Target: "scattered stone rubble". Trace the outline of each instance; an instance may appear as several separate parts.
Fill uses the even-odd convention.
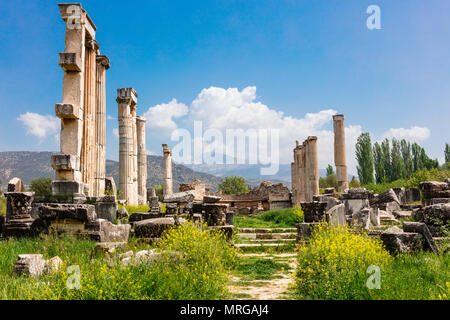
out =
[[[58,256],[56,256],[48,260],[44,259],[42,254],[20,254],[13,268],[13,273],[20,275],[30,275],[36,277],[38,277],[45,273],[47,274],[57,272],[60,270],[63,262]]]
[[[434,238],[447,237],[450,224],[450,197],[448,193],[450,186],[447,179],[445,183],[431,182],[425,182],[420,185],[420,191],[425,193],[423,204],[418,206],[409,204],[407,202],[420,200],[421,194],[417,194],[417,187],[406,191],[404,188],[390,189],[378,195],[363,188],[347,189],[345,193],[340,194],[339,200],[329,195],[330,193],[313,197],[313,201],[301,203],[304,214],[304,222],[297,224],[298,241],[306,241],[311,236],[311,232],[317,224],[326,222],[336,226],[341,225],[349,225],[357,230],[362,229],[367,231],[369,236],[379,236],[388,251],[395,253],[404,253],[419,250],[429,250],[435,252],[439,251]],[[405,219],[414,221],[403,221],[403,230],[397,226],[402,224],[396,219]]]

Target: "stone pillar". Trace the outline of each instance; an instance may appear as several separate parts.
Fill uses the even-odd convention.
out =
[[[304,181],[303,181],[305,200],[306,202],[310,202],[312,198],[310,190],[311,189],[310,178],[309,180],[310,174],[310,156],[309,149],[308,140],[303,141],[303,148],[304,168],[303,173]]]
[[[110,68],[109,59],[103,55],[98,55],[96,58],[96,111],[95,134],[95,175],[93,195],[99,197],[104,195],[105,188],[106,170],[106,107],[105,76],[106,70]]]
[[[313,201],[312,197],[319,194],[319,173],[318,164],[317,141],[317,136],[311,136],[307,138],[308,142],[309,174],[310,193],[308,201],[311,202]]]
[[[145,128],[146,119],[143,117],[136,117],[137,139],[137,150],[138,168],[137,172],[138,194],[138,200],[139,204],[145,204],[147,201],[147,190],[146,186],[147,178],[147,165],[146,142]]]
[[[84,109],[83,137],[81,155],[81,162],[80,162],[85,190],[85,194],[92,196],[94,195],[95,165],[95,160],[96,118],[96,57],[99,46],[96,41],[92,39],[86,42],[85,65],[85,80]]]
[[[164,160],[163,167],[163,193],[164,197],[167,195],[171,195],[173,194],[173,190],[172,169],[172,154],[170,150],[167,145],[168,144],[164,144],[162,145],[163,149],[163,162]]]
[[[133,134],[133,127],[135,127],[136,121],[135,117],[137,98],[137,92],[132,88],[122,88],[117,90],[118,96],[116,100],[118,104],[119,140],[119,178],[120,200],[126,200],[128,204],[136,205],[138,203],[137,198],[137,181],[135,181],[136,173],[135,159],[134,152],[135,148],[133,144],[136,140]]]
[[[338,186],[338,191],[341,193],[345,192],[346,189],[348,189],[348,177],[346,161],[345,135],[344,115],[333,115],[334,133],[334,157],[336,169],[336,174]]]
[[[52,193],[58,195],[72,195],[76,197],[83,197],[83,186],[84,178],[81,167],[84,136],[86,78],[91,79],[91,69],[86,70],[86,65],[90,66],[92,55],[85,45],[94,45],[96,27],[80,4],[59,4],[60,13],[63,20],[66,24],[65,39],[65,51],[59,54],[59,64],[64,71],[62,102],[55,105],[55,113],[61,120],[60,145],[60,153],[52,154],[52,166],[55,170],[55,179],[52,183]],[[94,58],[94,69],[95,67],[95,56]]]
[[[304,191],[305,193],[304,179],[305,181],[304,172],[304,163],[303,154],[304,150],[302,145],[298,146],[297,156],[297,160],[298,166],[297,170],[298,178],[298,187],[299,185],[298,194],[298,205],[302,202],[306,201],[305,200],[305,196]]]

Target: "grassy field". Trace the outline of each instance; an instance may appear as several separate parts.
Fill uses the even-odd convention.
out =
[[[219,299],[227,296],[228,276],[236,260],[235,251],[229,246],[221,235],[207,231],[202,232],[190,226],[175,228],[167,234],[155,249],[162,249],[177,253],[176,258],[170,254],[163,254],[160,259],[150,264],[138,263],[123,267],[117,259],[91,255],[96,244],[92,241],[65,237],[60,238],[46,237],[31,239],[6,240],[0,241],[0,250],[2,257],[0,261],[0,299],[81,299],[85,300],[98,299]],[[13,275],[13,267],[18,255],[24,253],[42,253],[45,259],[58,255],[64,262],[61,273],[37,277]],[[73,281],[75,274],[68,272],[68,266],[78,266],[80,271],[80,280],[81,286],[77,289],[69,289],[66,283]],[[129,250],[135,251],[152,248],[133,239],[126,248],[117,253]]]
[[[295,208],[291,208],[274,210],[263,212],[255,216],[239,215],[235,215],[234,220],[234,224],[236,228],[290,228],[295,227],[295,224],[303,221],[303,213],[300,207]]]

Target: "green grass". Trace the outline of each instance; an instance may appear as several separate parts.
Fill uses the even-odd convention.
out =
[[[31,299],[43,300],[54,299],[76,299],[87,300],[98,299],[117,300],[140,299],[219,299],[229,296],[226,287],[229,273],[235,260],[235,252],[220,235],[198,230],[190,225],[173,229],[167,233],[159,244],[159,248],[179,253],[176,258],[168,253],[150,265],[141,263],[129,266],[122,266],[112,254],[112,259],[92,254],[96,242],[76,238],[47,236],[34,239],[17,239],[0,241],[0,300]],[[60,272],[50,275],[43,275],[39,278],[24,275],[19,276],[12,273],[17,256],[26,253],[41,253],[47,259],[57,255],[64,261]],[[73,277],[66,268],[74,264],[80,268],[81,284],[80,289],[69,289],[66,282]],[[119,251],[126,251],[131,249],[135,252],[150,247],[132,238],[127,247]]]
[[[295,227],[296,223],[303,221],[303,213],[300,208],[288,208],[286,209],[282,209],[266,211],[261,213],[256,216],[251,216],[237,214],[234,218],[234,224],[236,228],[290,228]]]
[[[0,196],[0,216],[5,216],[6,214],[6,198],[2,196]]]
[[[257,257],[241,257],[239,262],[236,267],[235,271],[236,275],[240,277],[243,281],[260,280],[268,280],[276,278],[276,274],[290,269],[290,266],[286,263],[282,263],[278,262],[273,259],[269,259]]]

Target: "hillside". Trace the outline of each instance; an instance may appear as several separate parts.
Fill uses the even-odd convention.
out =
[[[51,166],[51,152],[0,152],[0,179],[2,182],[1,188],[4,189],[8,181],[12,178],[17,176],[23,180],[24,184],[28,185],[33,179],[41,177],[50,177],[54,178],[54,171]],[[178,190],[180,182],[192,182],[195,178],[205,182],[207,189],[216,190],[222,178],[206,173],[197,172],[183,165],[173,163],[173,168],[174,190]],[[147,156],[148,175],[147,186],[162,184],[162,170],[163,158],[160,156],[151,156]],[[117,161],[107,160],[106,165],[106,172],[107,176],[113,176],[118,185],[118,176],[119,166]]]

